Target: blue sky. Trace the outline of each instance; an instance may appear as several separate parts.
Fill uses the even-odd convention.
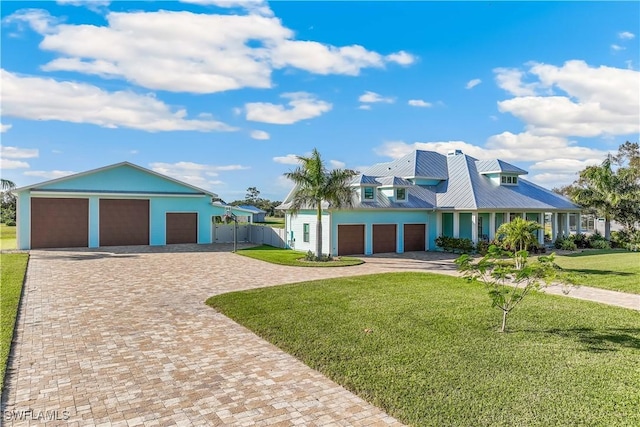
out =
[[[403,155],[417,148],[445,153],[455,147],[479,159],[500,158],[529,171],[528,179],[549,188],[572,182],[579,170],[602,159],[626,140],[638,141],[640,126],[640,4],[636,2],[470,2],[275,2],[223,0],[198,0],[147,2],[66,0],[45,2],[2,2],[2,176],[21,186],[126,160],[216,192],[227,201],[243,198],[247,187],[256,186],[264,197],[281,201],[291,187],[281,174],[295,168],[295,155],[304,155],[316,146],[330,166],[356,169]]]

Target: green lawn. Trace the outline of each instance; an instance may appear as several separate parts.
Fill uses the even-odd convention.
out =
[[[16,249],[16,226],[8,226],[4,224],[0,224],[0,249]]]
[[[257,225],[262,225],[269,226],[273,228],[284,228],[285,224],[284,223],[284,217],[266,217],[264,222],[256,223],[254,224]]]
[[[556,263],[563,268],[573,271],[582,275],[579,281],[581,285],[631,293],[640,294],[640,253],[617,250],[593,250],[556,257]]]
[[[0,338],[0,393],[3,386],[7,360],[10,350],[19,301],[28,259],[28,254],[24,253],[18,253],[14,254],[0,254],[0,296],[0,319],[1,323]]]
[[[293,266],[308,267],[340,267],[358,265],[365,262],[357,258],[343,257],[338,257],[335,261],[325,262],[311,262],[301,261],[305,256],[304,252],[295,251],[287,249],[281,249],[266,245],[260,246],[239,250],[238,249],[237,254],[264,261],[276,264]]]
[[[640,426],[640,312],[545,294],[532,294],[512,314],[506,335],[496,332],[500,322],[500,311],[492,308],[486,291],[482,286],[448,276],[419,273],[394,273],[309,282],[220,295],[210,298],[207,303],[395,417],[410,425],[439,426],[550,426],[555,425]]]

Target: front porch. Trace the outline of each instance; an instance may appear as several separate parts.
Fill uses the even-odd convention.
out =
[[[551,242],[555,241],[558,236],[569,236],[572,232],[581,233],[581,212],[569,211],[558,211],[554,212],[538,211],[493,211],[489,212],[467,211],[446,211],[437,213],[438,235],[449,237],[471,239],[475,245],[480,241],[492,241],[496,236],[496,230],[504,223],[510,222],[518,217],[531,221],[535,221],[542,225],[542,229],[536,232],[539,244],[545,245],[545,232],[549,232],[551,236]]]

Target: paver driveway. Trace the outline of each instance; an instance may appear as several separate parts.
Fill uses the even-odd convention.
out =
[[[13,355],[9,367],[3,417],[7,425],[23,423],[12,420],[20,411],[34,410],[27,418],[48,417],[67,418],[47,425],[265,425],[386,425],[398,422],[204,304],[205,299],[214,294],[312,279],[413,269],[441,268],[453,273],[454,267],[447,260],[428,262],[397,258],[371,259],[366,265],[344,268],[298,268],[274,265],[228,253],[230,247],[219,245],[181,245],[165,248],[115,248],[108,251],[32,251]],[[42,425],[41,421],[32,421],[31,425]]]

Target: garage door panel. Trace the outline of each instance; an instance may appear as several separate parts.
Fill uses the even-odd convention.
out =
[[[166,244],[192,243],[197,243],[197,213],[166,213]]]
[[[426,224],[404,224],[404,252],[413,251],[426,251],[426,244],[425,240],[426,232]]]
[[[31,248],[55,248],[78,247],[88,247],[88,227],[89,205],[88,199],[74,198],[31,198]]]
[[[373,253],[388,253],[397,251],[397,228],[396,224],[373,224]]]
[[[364,254],[365,248],[364,238],[365,230],[364,225],[338,225],[338,255],[355,255]]]
[[[149,245],[149,200],[123,199],[100,199],[100,246]]]

